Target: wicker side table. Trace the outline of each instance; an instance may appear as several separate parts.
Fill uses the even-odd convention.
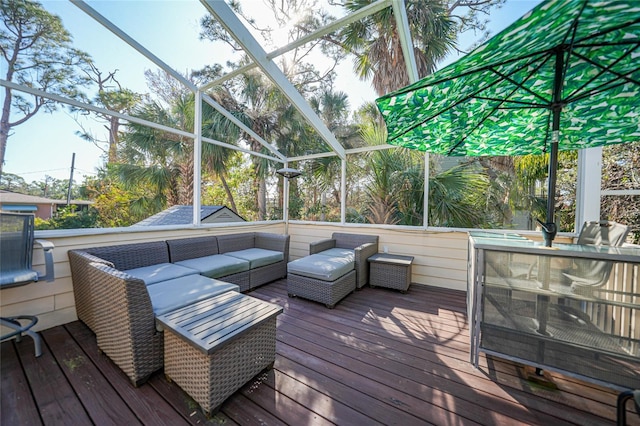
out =
[[[370,266],[369,283],[372,288],[377,287],[382,287],[400,290],[403,294],[407,291],[410,285],[411,279],[412,264],[415,257],[409,256],[396,255],[385,253],[379,253],[367,258]]]
[[[264,369],[271,368],[275,360],[276,332],[276,316],[283,311],[282,307],[248,296],[231,291],[221,295],[206,299],[157,317],[157,321],[164,327],[164,367],[166,376],[177,384],[198,403],[207,414],[215,414],[226,399]]]

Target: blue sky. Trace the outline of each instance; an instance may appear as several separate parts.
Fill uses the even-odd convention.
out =
[[[227,46],[198,41],[199,20],[206,12],[199,2],[183,0],[141,1],[128,0],[88,2],[91,6],[122,29],[166,63],[182,73],[214,63],[223,63],[231,53]],[[90,143],[83,140],[74,133],[81,129],[79,125],[69,113],[62,110],[53,114],[40,113],[22,125],[13,128],[13,135],[9,137],[4,172],[21,175],[28,183],[49,176],[59,179],[69,179],[72,153],[76,153],[74,179],[77,183],[82,181],[84,175],[93,175],[102,162],[102,151]],[[156,70],[156,66],[112,34],[75,6],[65,1],[55,0],[46,0],[42,3],[47,10],[61,17],[65,26],[73,36],[75,45],[91,55],[102,71],[107,72],[118,69],[116,76],[123,86],[141,92],[148,92],[143,74],[146,69]],[[338,71],[340,77],[336,88],[349,93],[352,107],[356,107],[367,101],[375,100],[375,96],[368,83],[359,81],[351,75],[351,61],[345,61]],[[494,35],[535,6],[540,0],[508,0],[501,8],[491,14],[489,27]],[[87,116],[74,117],[98,136],[105,133],[102,126]],[[256,16],[268,14],[260,0],[252,0],[251,7],[244,9]],[[473,34],[469,34],[459,42],[462,49],[466,48],[475,41]]]

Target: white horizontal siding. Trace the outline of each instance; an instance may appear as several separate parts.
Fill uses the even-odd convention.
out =
[[[40,282],[3,290],[1,294],[0,307],[3,316],[22,314],[37,314],[40,320],[35,329],[40,330],[77,320],[67,250],[107,245],[134,243],[210,235],[218,235],[250,231],[284,233],[283,222],[256,222],[233,225],[204,225],[198,228],[164,229],[125,229],[109,230],[53,231],[37,232],[37,237],[50,240],[55,246],[53,254],[56,279],[53,283]],[[378,235],[380,253],[386,245],[390,253],[394,254],[414,256],[411,281],[415,284],[424,284],[466,291],[467,263],[467,232],[463,230],[427,230],[419,228],[367,225],[344,225],[323,223],[293,222],[289,224],[290,241],[290,260],[308,255],[310,242],[331,237],[332,232]],[[36,249],[34,253],[34,269],[44,271],[44,261],[42,250]]]
[[[37,232],[37,237],[51,241],[55,247],[53,251],[55,278],[54,282],[43,281],[1,290],[0,309],[2,316],[25,315],[38,315],[39,321],[33,330],[42,330],[77,320],[73,292],[73,288],[67,252],[72,249],[78,249],[91,247],[134,243],[210,235],[218,235],[251,231],[283,233],[285,226],[281,223],[262,223],[250,224],[244,223],[238,226],[205,226],[196,229],[162,230],[139,230],[123,229],[98,231],[94,230]],[[44,257],[41,249],[36,246],[33,258],[33,268],[44,273]],[[8,331],[3,329],[2,333]]]
[[[324,224],[297,223],[289,223],[289,231],[291,235],[291,242],[290,257],[294,259],[308,255],[309,251],[309,243],[326,238],[330,238],[333,232],[344,232],[358,234],[379,235],[379,251],[383,252],[383,247],[387,246],[389,253],[401,255],[414,256],[411,282],[417,284],[425,284],[459,290],[466,290],[467,264],[467,233],[462,231],[444,232],[426,230],[422,228],[392,227],[380,227],[373,225],[344,226],[322,223]]]

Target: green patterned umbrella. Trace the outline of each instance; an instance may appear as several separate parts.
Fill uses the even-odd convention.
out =
[[[550,153],[549,194],[546,225],[555,236],[554,213],[554,200],[558,150],[572,150],[640,140],[640,3],[636,0],[558,0],[544,2],[474,51],[443,69],[407,87],[377,99],[378,107],[386,121],[389,144],[452,156],[517,155]],[[554,235],[546,240],[550,244]]]

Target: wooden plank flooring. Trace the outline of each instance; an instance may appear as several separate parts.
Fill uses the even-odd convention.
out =
[[[251,296],[283,305],[285,312],[278,317],[277,354],[274,370],[259,375],[225,402],[220,413],[211,419],[204,416],[192,400],[159,372],[139,388],[132,387],[123,373],[98,351],[93,333],[81,323],[77,322],[43,331],[43,355],[35,359],[31,339],[27,337],[21,343],[5,342],[1,344],[1,402],[0,425],[98,425],[265,424],[318,425],[402,425],[425,424],[452,425],[557,425],[566,424],[589,425],[615,424],[616,392],[556,374],[552,378],[560,389],[551,390],[524,379],[521,367],[496,358],[481,356],[481,367],[478,371],[469,364],[469,340],[464,293],[413,284],[407,295],[391,290],[365,288],[349,296],[332,310],[316,303],[287,297],[285,279],[250,292]],[[640,425],[640,417],[629,410],[628,424]]]

